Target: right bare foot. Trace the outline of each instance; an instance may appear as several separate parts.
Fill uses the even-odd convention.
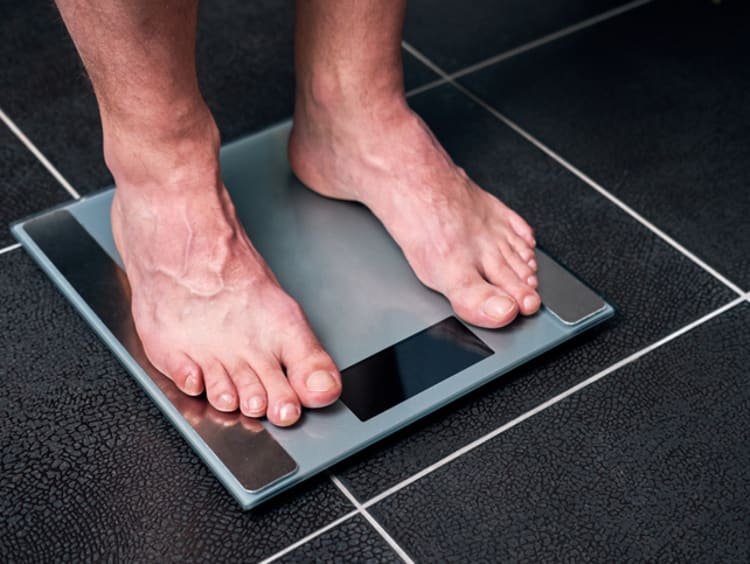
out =
[[[218,157],[219,135],[207,109],[203,115],[179,131],[165,133],[162,127],[152,136],[142,128],[131,135],[132,128],[105,122],[105,156],[118,185],[112,209],[112,226],[116,244],[125,265],[132,292],[132,310],[137,330],[149,360],[184,392],[193,396],[205,392],[210,403],[221,412],[239,410],[249,417],[267,416],[274,425],[289,426],[299,419],[302,407],[320,407],[333,403],[342,391],[339,372],[312,332],[301,308],[282,288],[239,224],[232,203],[220,177]]]

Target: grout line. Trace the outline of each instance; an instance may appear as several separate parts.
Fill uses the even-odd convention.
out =
[[[370,499],[361,505],[363,510],[381,501],[485,443],[517,425],[563,400],[625,366],[634,362],[644,356],[745,301],[748,296],[739,297],[719,308],[709,313],[650,345],[628,356],[596,374],[540,404],[534,408],[528,411],[430,465],[406,479],[398,483]]]
[[[432,89],[434,88],[449,83],[445,78],[439,78],[422,85],[414,88],[410,90],[405,93],[405,97],[408,98]]]
[[[313,539],[332,529],[355,516],[360,514],[360,510],[354,510],[333,521],[327,525],[311,533],[280,551],[261,561],[259,564],[268,564],[276,560],[289,553]]]
[[[70,195],[77,200],[81,198],[79,194],[54,166],[20,129],[4,112],[1,108],[0,111],[0,121],[4,122],[11,131],[26,147]]]
[[[445,72],[406,42],[402,42],[403,48],[443,77],[460,92],[482,107],[496,118],[580,179],[649,230],[686,257],[739,295],[745,294],[742,289],[712,267],[621,200],[609,192],[584,173],[482,99],[457,82],[449,78]]]
[[[635,0],[564,28],[475,63],[452,73],[439,73],[442,77],[411,90],[405,95],[408,97],[421,93],[466,75],[534,49],[610,19],[644,5],[652,2],[654,0]]]
[[[339,478],[330,472],[329,476],[331,480],[338,488],[350,501],[370,524],[384,539],[406,564],[414,564],[413,559],[405,552],[385,529],[380,524],[362,505],[342,482]]]
[[[0,255],[13,251],[21,247],[21,243],[16,243],[8,246],[4,248],[0,249]]]

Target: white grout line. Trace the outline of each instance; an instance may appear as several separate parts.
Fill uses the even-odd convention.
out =
[[[284,549],[259,562],[259,564],[268,564],[278,559],[326,532],[357,515],[362,513],[358,510],[354,510],[350,512],[297,541]]]
[[[303,545],[317,537],[358,515],[362,515],[402,559],[406,564],[414,564],[414,562],[389,534],[362,506],[362,505],[334,474],[328,473],[329,477],[332,482],[354,506],[355,510],[350,512],[288,546],[280,551],[263,560],[258,564],[269,564],[288,554]]]
[[[599,14],[557,31],[549,34],[468,66],[411,90],[407,93],[407,97],[415,95],[492,65],[572,34],[652,2],[654,0],[637,0]]]
[[[405,97],[408,98],[448,83],[448,81],[442,78],[440,78],[414,88],[410,90],[405,93]]]
[[[546,401],[503,425],[468,444],[370,499],[361,505],[363,509],[370,507],[451,462],[537,414],[558,403],[621,368],[636,361],[642,357],[745,301],[746,295],[737,298],[721,307],[698,319],[667,336],[619,361],[607,368]]]
[[[74,199],[80,199],[80,195],[72,186],[31,141],[0,108],[0,119],[39,161]]]
[[[410,564],[414,564],[413,560],[398,544],[384,528],[380,524],[362,505],[349,490],[334,474],[330,473],[329,476],[331,480],[338,488],[350,501],[370,524],[384,539],[405,563]]]
[[[20,243],[16,243],[8,246],[4,248],[0,249],[0,255],[7,253],[8,253],[21,247]]]
[[[482,107],[496,118],[539,149],[602,195],[675,249],[738,294],[745,294],[742,289],[679,243],[674,239],[592,179],[584,173],[493,107],[457,82],[449,78],[446,73],[421,53],[405,42],[401,42],[404,48],[426,65],[445,78],[448,84],[449,83],[466,96]]]

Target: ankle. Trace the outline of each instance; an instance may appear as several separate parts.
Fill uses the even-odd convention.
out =
[[[208,181],[215,182],[219,177],[219,158],[220,138],[218,129],[207,107],[203,104],[190,110],[184,106],[175,111],[161,112],[156,109],[139,114],[102,116],[105,161],[118,186],[128,190],[157,188],[166,190],[175,189],[184,190],[195,184],[204,184]]]
[[[389,119],[401,113],[407,108],[404,92],[402,74],[391,70],[375,73],[349,72],[344,69],[321,69],[303,73],[298,82],[295,104],[295,114],[315,116],[330,121],[336,119],[343,121],[357,121],[365,119]]]

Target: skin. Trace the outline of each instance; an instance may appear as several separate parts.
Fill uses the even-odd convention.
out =
[[[300,306],[284,291],[239,224],[219,172],[219,133],[198,88],[194,58],[197,3],[193,0],[60,0],[56,1],[94,86],[102,120],[105,160],[118,185],[112,209],[112,229],[131,285],[133,318],[149,360],[189,396],[205,392],[210,403],[219,410],[267,418],[279,427],[296,423],[303,407],[322,407],[336,401],[341,391],[340,373],[311,330]],[[289,142],[289,159],[294,172],[309,188],[328,197],[362,202],[380,219],[401,248],[421,282],[446,296],[457,314],[468,322],[488,329],[507,325],[519,314],[530,315],[539,309],[533,232],[524,220],[493,196],[482,190],[451,160],[424,122],[408,108],[404,94],[400,44],[405,5],[403,0],[354,1],[298,0],[296,8],[296,49],[297,87],[293,130]]]

